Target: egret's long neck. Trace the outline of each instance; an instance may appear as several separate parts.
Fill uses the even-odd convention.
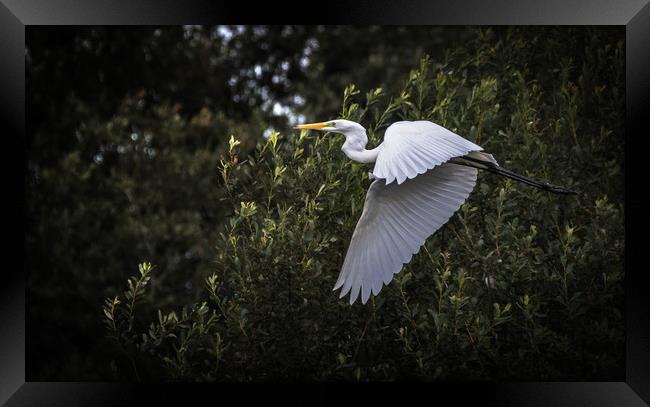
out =
[[[343,149],[344,153],[352,160],[361,163],[373,163],[375,162],[380,151],[383,145],[381,144],[374,149],[368,150],[364,148],[360,150],[349,150]]]
[[[354,161],[361,163],[373,163],[375,162],[380,151],[383,146],[383,143],[373,149],[369,150],[365,148],[367,144],[367,136],[364,129],[363,133],[361,131],[351,134],[346,134],[346,140],[342,147],[342,151],[346,154],[347,157]]]

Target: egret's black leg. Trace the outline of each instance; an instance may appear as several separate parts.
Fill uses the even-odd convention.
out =
[[[558,194],[576,194],[576,192],[563,187],[553,185],[542,181],[538,181],[516,173],[499,166],[492,162],[482,160],[467,156],[452,158],[450,162],[483,170],[512,179],[530,186]]]

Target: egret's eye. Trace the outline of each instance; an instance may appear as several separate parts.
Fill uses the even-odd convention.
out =
[[[334,122],[330,122],[329,124],[328,122],[328,127],[336,127],[336,123]]]

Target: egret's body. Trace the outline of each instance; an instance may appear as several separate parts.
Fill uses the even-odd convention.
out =
[[[334,120],[329,122],[302,125],[295,127],[301,129],[311,129],[341,133],[347,137],[341,149],[350,160],[362,163],[374,163],[374,169],[370,175],[373,180],[366,196],[362,214],[356,226],[339,276],[334,289],[342,288],[340,298],[350,292],[350,304],[354,304],[360,293],[362,302],[366,304],[371,292],[376,296],[413,256],[431,235],[447,222],[466,200],[476,183],[478,169],[484,169],[555,193],[571,193],[571,191],[527,178],[501,168],[490,154],[483,153],[482,148],[445,128],[428,121],[403,121],[394,123],[386,130],[383,142],[374,149],[368,150],[366,130],[359,124],[348,120]]]

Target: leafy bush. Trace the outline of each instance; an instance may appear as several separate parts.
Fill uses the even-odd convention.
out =
[[[213,270],[213,249],[224,214],[219,198],[223,195],[216,172],[220,154],[232,133],[241,141],[240,154],[249,154],[266,128],[288,129],[291,118],[338,110],[341,92],[349,82],[371,86],[401,86],[397,81],[418,61],[424,49],[435,56],[474,34],[475,28],[416,27],[288,26],[53,27],[35,26],[26,29],[26,68],[28,165],[26,184],[27,217],[26,252],[28,274],[26,366],[27,378],[32,381],[99,380],[110,377],[109,363],[112,353],[104,342],[104,326],[96,314],[105,296],[112,296],[128,277],[130,268],[143,259],[155,259],[158,266],[148,294],[156,300],[141,303],[140,314],[199,299],[205,275]]]
[[[368,304],[350,306],[332,291],[351,236],[361,212],[371,166],[351,162],[339,151],[344,138],[338,135],[273,133],[259,142],[251,155],[241,157],[238,139],[232,137],[220,165],[223,203],[231,214],[219,232],[213,272],[203,276],[205,287],[197,302],[183,306],[166,306],[155,313],[137,311],[140,298],[158,301],[146,290],[157,274],[145,263],[124,294],[106,299],[103,316],[118,351],[112,365],[116,378],[192,380],[253,380],[276,379],[356,380],[408,379],[608,379],[621,377],[624,345],[622,310],[623,253],[622,156],[624,77],[623,42],[610,32],[595,30],[575,41],[553,30],[484,29],[473,43],[449,55],[444,63],[435,67],[427,57],[409,74],[401,92],[389,96],[380,88],[362,92],[352,84],[346,88],[338,116],[366,124],[371,146],[379,144],[383,131],[392,121],[426,119],[440,124],[485,147],[505,168],[580,191],[579,196],[557,196],[482,173],[468,201],[377,297],[372,297]]]

